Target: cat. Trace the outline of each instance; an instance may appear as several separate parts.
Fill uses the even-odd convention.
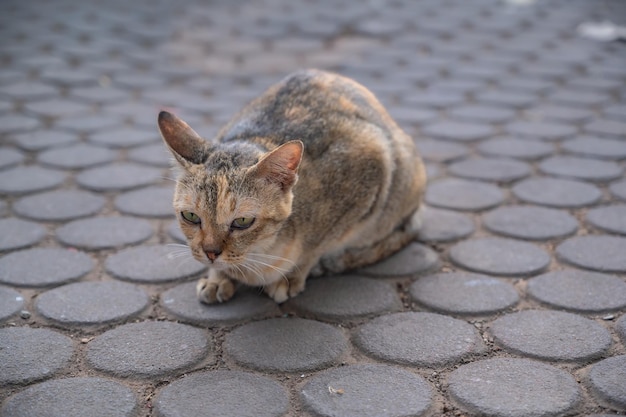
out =
[[[311,274],[338,273],[372,264],[403,248],[415,238],[420,224],[420,211],[426,180],[424,165],[411,138],[400,129],[373,94],[354,80],[335,74],[318,70],[301,70],[288,76],[245,107],[211,140],[204,140],[182,120],[165,110],[159,113],[158,124],[162,137],[180,167],[173,205],[194,257],[209,266],[208,278],[201,278],[197,285],[198,299],[204,303],[225,302],[233,296],[239,283],[263,287],[264,291],[279,304],[304,291],[306,278]]]

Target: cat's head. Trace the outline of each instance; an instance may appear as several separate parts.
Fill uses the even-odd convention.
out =
[[[176,187],[173,205],[194,257],[216,269],[229,270],[245,268],[251,256],[263,252],[275,242],[278,233],[291,213],[293,196],[292,189],[296,182],[304,145],[299,141],[292,141],[268,151],[250,141],[237,141],[220,143],[204,140],[182,120],[168,112],[160,112],[158,122],[162,137],[181,168]]]

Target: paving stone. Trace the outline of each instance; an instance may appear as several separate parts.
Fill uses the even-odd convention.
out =
[[[60,185],[66,180],[66,174],[62,172],[34,166],[20,166],[0,171],[0,194],[18,195],[51,189]]]
[[[430,275],[420,278],[410,286],[410,293],[413,300],[435,311],[449,314],[466,315],[481,315],[492,314],[514,306],[520,300],[513,286],[497,279],[478,274],[462,272],[453,272]]]
[[[50,330],[24,327],[8,327],[0,329],[0,360],[3,370],[0,376],[0,384],[24,384],[50,377],[54,374],[68,365],[73,354],[73,345],[71,339],[59,333]]]
[[[440,139],[464,142],[473,141],[486,138],[493,135],[495,131],[490,125],[486,124],[449,121],[442,121],[440,122],[435,122],[426,126],[422,130],[422,134],[428,136]]]
[[[96,103],[99,104],[121,102],[132,99],[132,95],[128,91],[124,91],[109,87],[95,86],[97,87],[88,87],[72,88],[70,96],[80,99],[90,104]]]
[[[429,205],[437,207],[455,210],[470,211],[479,211],[495,207],[501,204],[505,198],[503,191],[497,186],[477,181],[471,181],[462,179],[450,178],[446,178],[435,181],[428,186],[426,191],[425,200]]]
[[[577,219],[564,211],[540,207],[528,206],[508,206],[501,207],[483,215],[483,222],[487,229],[495,233],[509,237],[533,240],[545,240],[567,236],[576,232],[578,225]]]
[[[347,349],[347,341],[341,331],[330,325],[314,321],[297,318],[278,318],[254,322],[246,324],[234,330],[226,336],[224,348],[228,355],[241,365],[250,368],[274,372],[296,372],[309,371],[328,367],[337,361]]]
[[[465,105],[467,106],[452,108],[448,113],[454,118],[463,121],[490,123],[501,123],[506,122],[515,117],[515,112],[511,109],[499,107],[482,105]]]
[[[535,177],[518,182],[512,187],[512,191],[515,196],[521,200],[530,203],[547,206],[561,208],[576,208],[591,205],[599,201],[602,195],[600,190],[595,185],[573,180],[544,177]]]
[[[0,89],[0,94],[12,98],[26,100],[39,100],[43,98],[55,96],[59,94],[59,89],[40,82],[34,82],[30,80],[25,80],[3,85]]]
[[[430,89],[425,91],[421,91],[404,98],[404,102],[410,106],[421,106],[439,109],[463,103],[466,99],[462,94],[450,91]]]
[[[436,140],[422,140],[415,142],[421,155],[426,161],[441,162],[445,162],[461,158],[467,156],[471,150],[466,145]]]
[[[610,184],[609,188],[612,194],[616,197],[622,200],[626,200],[626,179],[622,179],[624,180],[617,181]]]
[[[432,405],[432,391],[430,385],[420,376],[399,368],[385,365],[373,364],[358,364],[324,371],[316,375],[302,388],[300,395],[306,407],[318,416],[381,417],[421,416],[425,414]]]
[[[547,80],[534,78],[524,78],[520,76],[515,77],[508,77],[500,80],[500,85],[507,90],[510,91],[518,90],[526,93],[537,94],[547,93],[555,88],[555,82]]]
[[[9,114],[0,115],[0,133],[6,134],[11,133],[24,132],[28,131],[33,130],[40,126],[40,122],[36,118],[22,115],[18,114],[9,113]]]
[[[552,122],[530,121],[516,121],[506,125],[505,128],[509,134],[525,137],[531,139],[535,139],[551,141],[556,140],[565,139],[576,134],[577,130],[576,128],[568,124]]]
[[[402,276],[417,274],[429,271],[435,268],[439,265],[439,259],[437,253],[431,249],[418,243],[411,243],[406,247],[393,255],[375,264],[366,267],[359,270],[360,273],[371,276],[385,277]]]
[[[166,168],[172,166],[172,157],[163,144],[157,143],[159,144],[155,144],[137,147],[129,151],[128,156],[130,161]]]
[[[12,148],[6,147],[2,146],[4,147],[0,147],[0,169],[4,169],[13,167],[19,164],[24,161],[25,157],[22,153]]]
[[[76,280],[90,272],[94,266],[94,262],[87,254],[73,250],[53,248],[33,248],[13,252],[0,258],[0,282],[11,285],[26,287],[40,287],[56,285]]]
[[[576,270],[562,270],[545,273],[528,281],[527,291],[530,296],[537,300],[550,306],[581,313],[599,313],[620,310],[626,306],[626,283],[614,276],[599,273]]]
[[[172,222],[171,222],[167,229],[168,233],[168,235],[178,242],[186,243],[187,241],[186,237],[185,236],[180,228],[179,221],[177,220]]]
[[[482,93],[476,95],[476,100],[480,103],[492,106],[503,106],[517,109],[527,107],[531,105],[538,100],[536,96],[532,94],[509,90],[493,90]]]
[[[505,417],[553,416],[570,414],[582,401],[582,396],[576,382],[571,375],[564,371],[546,364],[526,359],[510,358],[494,358],[463,365],[452,372],[448,379],[449,392],[453,399],[469,412],[479,415]]]
[[[51,380],[30,387],[9,398],[0,412],[3,417],[59,416],[70,417],[79,417],[97,415],[103,417],[130,417],[135,416],[138,410],[137,399],[131,389],[119,383],[98,377],[77,377]]]
[[[99,218],[93,218],[77,220],[64,225],[60,227],[56,230],[56,236],[59,241],[66,245],[89,250],[96,250],[113,248],[140,243],[146,240],[152,236],[154,232],[151,224],[144,220],[127,217],[101,217]]]
[[[567,123],[578,123],[586,121],[592,118],[594,114],[591,110],[583,108],[578,108],[569,106],[557,105],[541,105],[525,111],[530,120],[543,121],[553,121]]]
[[[531,168],[525,163],[509,159],[485,158],[470,158],[450,164],[448,168],[450,173],[463,178],[502,182],[511,182],[525,177],[531,174]]]
[[[593,365],[588,375],[588,382],[594,396],[611,407],[620,410],[626,410],[626,385],[622,382],[626,380],[626,354],[605,359]]]
[[[605,117],[615,120],[626,120],[626,104],[617,104],[613,105],[607,106],[603,108],[603,113]]]
[[[570,140],[561,144],[561,148],[571,153],[579,155],[597,158],[619,160],[626,159],[626,142],[618,140],[598,138],[599,137],[585,136]]]
[[[146,293],[137,286],[117,281],[104,281],[100,282],[82,282],[65,285],[45,292],[36,298],[36,309],[43,316],[62,326],[76,326],[101,325],[119,321],[133,317],[148,306],[149,299]]]
[[[43,164],[58,168],[73,169],[77,169],[86,168],[111,162],[116,158],[116,153],[108,149],[84,144],[78,144],[67,147],[50,149],[39,154],[37,160]]]
[[[626,251],[626,237],[608,236],[588,235],[574,237],[569,239],[557,246],[556,251],[557,257],[564,262],[586,269],[608,272],[622,273],[626,272],[626,259],[623,255]]]
[[[611,233],[614,233],[626,235],[626,205],[623,204],[617,205],[593,208],[587,212],[586,221],[595,227]]]
[[[183,321],[204,326],[227,325],[243,322],[248,320],[280,315],[280,310],[273,300],[265,296],[260,295],[258,291],[238,289],[234,297],[226,303],[207,305],[199,302],[196,292],[196,282],[181,284],[162,293],[159,304],[168,312]]]
[[[109,165],[93,168],[83,171],[76,176],[76,180],[78,184],[85,188],[96,191],[121,191],[153,184],[162,178],[162,172],[158,169],[129,163],[118,162]]]
[[[474,272],[506,276],[523,276],[530,275],[540,272],[546,268],[550,261],[550,255],[534,244],[503,238],[484,238],[467,240],[456,244],[450,248],[449,255],[452,262],[459,266]]]
[[[518,139],[510,137],[499,137],[480,142],[476,148],[483,154],[489,156],[502,157],[506,157],[531,160],[538,159],[550,155],[554,152],[554,146],[548,143]]]
[[[89,135],[88,140],[94,144],[116,148],[126,148],[133,147],[159,141],[160,143],[158,133],[140,129],[136,129],[125,127],[113,130],[106,130]]]
[[[626,344],[626,315],[624,315],[615,323],[615,328],[622,342],[622,344]]]
[[[159,416],[168,417],[177,417],[183,415],[187,417],[206,417],[208,409],[215,416],[225,417],[230,416],[253,417],[279,417],[285,415],[289,408],[289,396],[285,389],[274,380],[264,376],[238,371],[219,370],[215,371],[201,372],[188,375],[167,385],[156,397],[155,408]]]
[[[16,201],[13,205],[13,212],[19,216],[31,219],[45,221],[64,221],[92,215],[98,213],[105,205],[105,199],[101,196],[78,190],[57,190],[24,197]]]
[[[582,90],[589,90],[594,91],[594,90],[610,92],[613,90],[618,89],[622,85],[619,81],[615,80],[607,79],[603,79],[596,77],[581,77],[577,78],[571,78],[567,80],[567,86],[576,88]]]
[[[12,289],[5,287],[0,286],[0,323],[15,314],[21,310],[24,304],[24,297],[18,292]]]
[[[599,119],[601,120],[595,120],[584,126],[585,131],[593,134],[602,135],[624,139],[626,138],[626,122],[623,121]]]
[[[190,253],[185,257],[176,256],[174,248],[168,245],[151,245],[124,249],[108,257],[105,263],[106,271],[120,279],[138,282],[157,283],[179,280],[198,275],[205,270],[205,266],[192,258]]]
[[[0,217],[6,216],[7,215],[9,211],[7,202],[3,200],[0,200]]]
[[[86,357],[90,365],[96,369],[119,377],[142,378],[161,377],[165,375],[178,373],[211,356],[208,333],[203,330],[182,324],[164,321],[160,322],[145,321],[136,323],[125,324],[108,331],[92,340],[88,345]]]
[[[464,238],[472,234],[475,229],[474,223],[470,217],[461,213],[428,207],[424,207],[422,217],[422,226],[419,232],[419,240],[426,242],[447,242]]]
[[[78,135],[70,133],[51,130],[34,130],[34,131],[12,135],[12,141],[23,150],[30,151],[39,151],[60,146],[66,146],[76,143],[79,139]]]
[[[54,125],[56,128],[84,134],[90,134],[94,132],[106,130],[112,130],[124,123],[124,119],[120,116],[108,114],[99,113],[97,114],[92,114],[78,115],[75,117],[56,120]]]
[[[25,108],[29,111],[38,115],[53,118],[72,117],[84,112],[86,109],[86,105],[69,99],[58,97],[34,102],[26,103]]]
[[[355,333],[354,340],[357,346],[367,354],[378,359],[396,363],[425,367],[439,367],[458,362],[469,355],[481,352],[483,348],[482,340],[474,327],[463,321],[438,314],[422,312],[406,312],[387,315],[376,318],[358,328]],[[394,343],[390,344],[391,339]]]
[[[44,227],[35,223],[14,218],[6,218],[4,219],[0,219],[0,251],[19,249],[33,245],[41,241],[46,236],[47,232]]]
[[[553,156],[542,161],[539,165],[540,170],[544,173],[552,175],[592,181],[604,182],[620,178],[623,172],[622,168],[617,163],[610,161],[602,161],[594,159],[575,157],[577,156]]]
[[[609,348],[612,341],[611,336],[605,328],[592,320],[570,313],[557,311],[537,310],[525,310],[500,317],[492,323],[491,329],[495,342],[507,350],[517,354],[545,360],[558,361],[586,361],[602,356]]]
[[[171,187],[151,186],[128,192],[117,196],[115,200],[115,205],[117,209],[126,214],[149,217],[164,217],[166,218],[173,217],[175,214],[172,204],[174,189]]]
[[[602,93],[587,91],[559,90],[553,93],[548,96],[549,102],[575,107],[589,107],[598,106],[609,102],[611,99],[609,95]]]

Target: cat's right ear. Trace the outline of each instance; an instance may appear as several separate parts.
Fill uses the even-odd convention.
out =
[[[187,167],[193,164],[201,164],[206,160],[208,153],[208,143],[203,139],[186,123],[175,115],[165,111],[161,111],[158,116],[158,124],[161,135],[174,156],[183,167]]]

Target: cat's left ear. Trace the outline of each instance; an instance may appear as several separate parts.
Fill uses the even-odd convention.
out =
[[[207,159],[209,144],[203,139],[185,122],[176,116],[165,111],[161,111],[158,116],[158,125],[162,136],[164,140],[177,160],[183,167],[187,167],[191,164],[201,164]]]
[[[257,177],[262,178],[271,183],[279,185],[282,190],[287,191],[296,183],[298,169],[301,162],[304,149],[303,143],[297,140],[287,142],[263,156],[260,161],[249,169],[249,173]]]

